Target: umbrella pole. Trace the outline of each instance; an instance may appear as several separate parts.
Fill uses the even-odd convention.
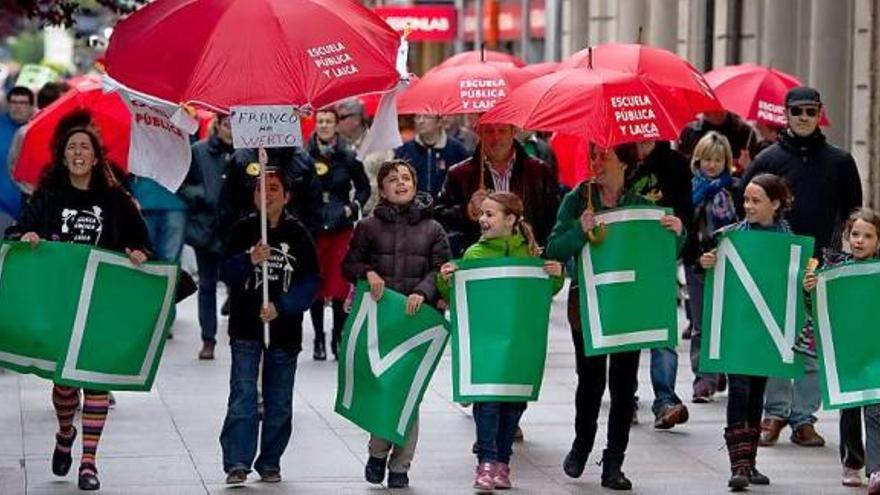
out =
[[[261,243],[268,245],[267,232],[267,216],[266,207],[267,203],[266,194],[266,175],[265,170],[267,159],[265,150],[261,147],[258,153],[260,164],[260,209]],[[268,260],[261,262],[262,291],[263,307],[267,307],[269,303],[268,280]],[[270,334],[268,322],[263,322],[264,344],[268,350]]]

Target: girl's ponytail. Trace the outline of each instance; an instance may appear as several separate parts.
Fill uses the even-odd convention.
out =
[[[533,256],[539,256],[541,251],[539,246],[536,241],[532,226],[520,216],[517,222],[517,227],[523,237],[527,242],[529,254]]]

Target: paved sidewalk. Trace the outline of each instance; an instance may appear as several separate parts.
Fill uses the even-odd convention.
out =
[[[229,355],[223,323],[215,362],[198,362],[199,336],[194,296],[179,307],[178,319],[154,387],[151,393],[116,393],[118,404],[112,411],[97,455],[103,494],[201,494],[226,492],[218,438],[227,403]],[[309,347],[300,356],[296,382],[294,438],[283,459],[283,484],[271,486],[252,481],[233,493],[379,493],[382,488],[369,485],[362,478],[368,435],[333,412],[336,384],[335,362],[313,362]],[[689,423],[666,432],[654,431],[650,419],[651,392],[647,354],[643,354],[640,372],[643,424],[634,427],[624,471],[633,480],[636,494],[726,494],[727,461],[721,436],[726,397],[707,405],[688,405],[692,414]],[[581,480],[567,479],[560,466],[573,435],[574,361],[568,327],[564,319],[563,296],[554,305],[547,369],[540,402],[530,405],[522,422],[526,441],[515,446],[513,465],[514,492],[547,494],[566,493],[610,493],[599,486],[600,467],[595,465],[603,444],[607,396],[596,449]],[[5,372],[0,376],[0,495],[79,493],[76,487],[76,463],[67,478],[54,478],[49,465],[56,425],[50,399],[50,384],[42,379]],[[411,494],[469,494],[475,458],[469,454],[475,430],[469,411],[451,402],[450,359],[447,351],[421,406],[421,438],[411,473]],[[759,451],[759,468],[773,479],[770,487],[752,488],[752,493],[783,494],[852,494],[866,491],[840,487],[837,451],[837,413],[823,413],[818,429],[830,442],[825,448],[805,449],[789,443],[786,430],[779,445]],[[689,402],[691,373],[685,343],[680,348],[678,393]],[[313,332],[306,325],[306,347]],[[75,461],[81,451],[77,441]]]

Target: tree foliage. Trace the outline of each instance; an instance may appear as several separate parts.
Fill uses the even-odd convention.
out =
[[[103,8],[118,14],[130,13],[145,4],[149,0],[2,0],[0,4],[0,18],[15,19],[29,18],[42,25],[61,25],[67,27],[73,27],[76,22],[76,16],[80,13],[89,10],[93,11]]]

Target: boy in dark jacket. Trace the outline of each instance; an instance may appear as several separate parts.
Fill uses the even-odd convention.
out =
[[[232,362],[228,408],[220,439],[223,452],[223,465],[229,485],[245,483],[252,464],[264,482],[280,482],[280,460],[292,432],[292,399],[297,356],[301,348],[302,332],[302,313],[309,308],[317,292],[319,281],[315,247],[306,227],[284,210],[291,196],[285,176],[277,170],[266,169],[266,213],[268,222],[267,245],[261,241],[260,217],[255,214],[242,219],[233,227],[227,247],[222,276],[230,291],[230,308],[229,331]],[[262,357],[262,392],[264,410],[261,429],[257,411],[257,381]],[[261,264],[268,263],[269,304],[263,305]],[[269,323],[269,340],[264,346],[264,323]],[[253,463],[259,438],[261,449],[260,455]],[[259,186],[253,195],[259,208]]]

